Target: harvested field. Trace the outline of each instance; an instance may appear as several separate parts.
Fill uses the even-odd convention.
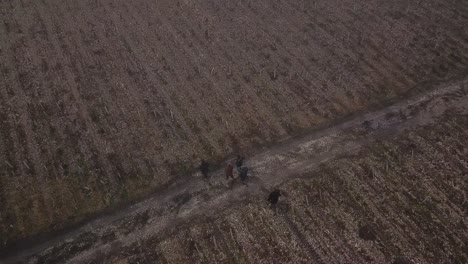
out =
[[[265,200],[266,194],[252,198],[247,202],[222,213],[176,229],[170,235],[145,238],[127,246],[118,247],[109,254],[97,255],[94,263],[150,263],[154,261],[161,263],[468,263],[468,204],[467,200],[468,174],[468,150],[464,142],[468,141],[468,115],[454,116],[450,115],[442,117],[437,127],[422,128],[388,141],[384,141],[367,148],[356,158],[339,160],[325,165],[317,172],[280,186],[284,192],[283,201],[277,209],[277,213],[267,207]]]
[[[161,189],[183,176],[188,180],[201,157],[217,163],[237,151],[249,152],[259,146],[265,146],[399,97],[421,92],[444,80],[464,77],[468,70],[468,4],[463,0],[406,1],[402,0],[343,1],[329,0],[312,1],[219,1],[77,0],[9,1],[2,0],[0,7],[0,248],[6,248],[20,239],[62,228],[103,210]]]
[[[468,149],[465,143],[468,139],[468,79],[460,83],[443,86],[419,96],[290,141],[266,150],[250,158],[248,162],[253,174],[248,186],[226,182],[221,171],[216,172],[209,184],[198,178],[180,182],[160,194],[122,211],[95,220],[83,227],[44,243],[28,248],[14,256],[4,259],[6,263],[152,263],[411,263],[465,263],[468,259],[468,205],[466,201],[468,182]],[[266,200],[268,193],[275,188],[282,189],[283,195],[276,210],[269,209]]]

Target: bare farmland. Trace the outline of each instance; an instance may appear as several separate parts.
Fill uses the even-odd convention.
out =
[[[255,155],[249,160],[254,176],[247,187],[237,183],[233,187],[226,183],[219,170],[210,186],[197,177],[173,186],[164,192],[127,209],[91,222],[81,228],[45,243],[27,249],[5,262],[47,263],[316,263],[465,263],[468,257],[467,244],[467,151],[468,103],[468,79],[462,83],[443,87],[420,96],[281,144]],[[272,188],[281,188],[283,196],[276,213],[267,206],[265,199]]]
[[[89,215],[156,190],[180,176],[188,178],[200,158],[218,161],[238,150],[247,151],[257,146],[269,144],[407,94],[420,92],[441,81],[466,75],[468,67],[468,5],[464,0],[405,1],[401,0],[345,1],[171,1],[47,0],[25,1],[0,1],[0,237],[2,246],[37,233],[55,230]]]

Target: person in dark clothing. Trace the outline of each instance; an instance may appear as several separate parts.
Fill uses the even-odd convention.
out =
[[[270,201],[271,207],[271,208],[275,208],[277,203],[278,203],[279,199],[280,195],[281,197],[281,192],[278,190],[273,190],[275,191],[271,192],[268,198],[269,203]]]
[[[233,167],[232,162],[230,162],[226,165],[225,170],[226,177],[227,179],[231,178],[234,179],[233,172]]]
[[[209,166],[208,162],[207,162],[204,160],[202,160],[200,165],[199,168],[201,172],[204,177],[204,178],[208,178]]]
[[[242,183],[245,184],[246,184],[247,179],[248,175],[248,168],[246,167],[242,167],[240,170],[240,178]]]
[[[241,173],[242,165],[243,165],[244,157],[243,157],[239,155],[237,155],[236,162],[236,168],[239,173]]]

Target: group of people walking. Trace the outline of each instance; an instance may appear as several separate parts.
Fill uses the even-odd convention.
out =
[[[226,164],[225,171],[225,175],[227,179],[234,179],[234,173],[233,175],[234,165],[235,165],[238,174],[240,179],[243,184],[246,184],[249,169],[245,166],[243,166],[244,161],[244,157],[238,155],[235,160],[231,161],[230,161]]]
[[[237,155],[236,159],[228,162],[225,167],[225,175],[227,179],[235,179],[233,171],[234,171],[234,166],[235,166],[240,179],[243,184],[246,184],[249,170],[248,167],[244,166],[244,160],[245,158],[239,155]],[[208,178],[209,167],[209,163],[204,160],[202,160],[200,165],[199,168],[204,178]]]
[[[243,164],[245,159],[242,155],[237,155],[236,159],[228,161],[224,169],[225,173],[226,179],[230,180],[235,180],[234,173],[234,166],[240,179],[242,183],[246,185],[248,177],[249,168]],[[278,190],[273,190],[275,191],[271,192],[267,200],[270,204],[273,209],[275,207],[282,193]],[[205,179],[208,179],[209,175],[208,176],[209,170],[209,163],[204,160],[202,160],[199,167],[200,171]]]

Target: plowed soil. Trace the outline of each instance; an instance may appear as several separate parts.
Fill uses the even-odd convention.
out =
[[[468,6],[465,0],[443,0],[423,1],[389,0],[355,1],[347,0],[215,1],[83,0],[3,1],[0,5],[0,248],[5,249],[37,234],[47,233],[87,219],[99,212],[165,189],[169,185],[190,179],[201,157],[217,165],[236,152],[250,153],[349,116],[407,96],[431,90],[440,83],[464,78],[468,71]]]

